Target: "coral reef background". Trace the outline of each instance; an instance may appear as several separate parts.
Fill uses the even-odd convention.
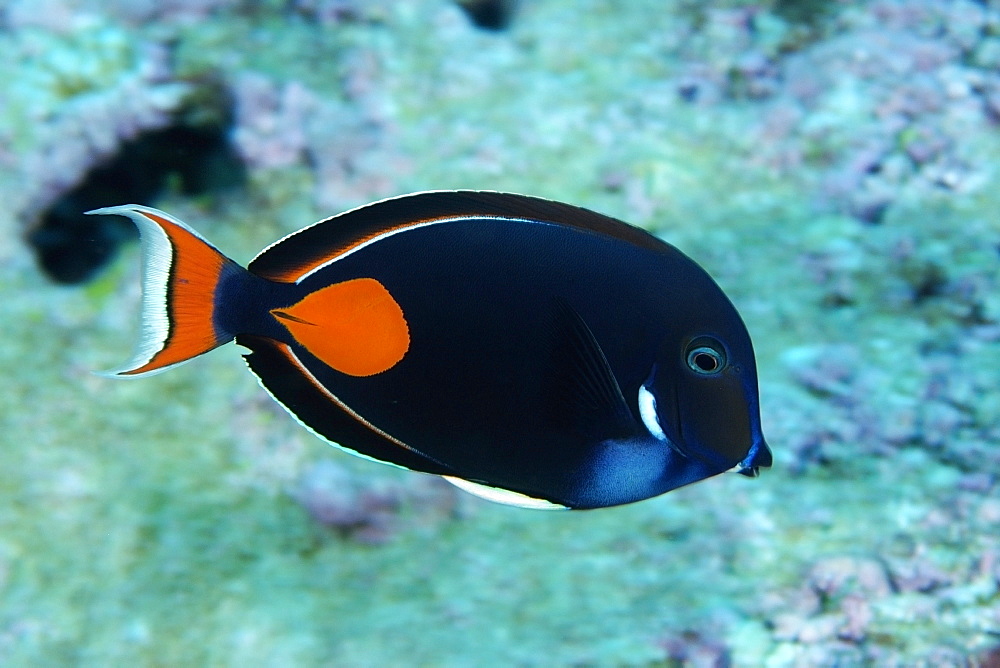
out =
[[[773,1],[537,0],[498,3],[508,15],[494,26],[476,25],[472,3],[443,0],[7,0],[0,7],[0,310],[0,664],[23,665],[998,665],[1000,650],[1000,6],[970,0]],[[137,254],[121,228],[77,219],[80,209],[141,197],[187,220],[240,262],[286,232],[351,206],[407,191],[442,188],[513,190],[588,206],[653,230],[706,266],[741,309],[758,349],[764,429],[777,463],[757,480],[724,476],[633,506],[582,513],[539,513],[487,504],[429,478],[350,458],[313,439],[271,404],[229,346],[163,376],[118,383],[91,374],[128,357],[138,305]]]

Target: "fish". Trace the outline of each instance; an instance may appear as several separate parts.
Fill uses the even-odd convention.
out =
[[[673,246],[646,231],[600,213],[561,202],[512,193],[456,190],[417,192],[361,206],[300,229],[265,248],[244,269],[183,222],[162,211],[142,205],[111,206],[87,213],[128,217],[139,228],[142,263],[141,333],[131,360],[106,375],[129,378],[161,372],[233,341],[245,350],[244,361],[265,391],[308,431],[349,453],[409,470],[436,475],[484,499],[527,508],[595,509],[641,501],[730,470],[753,478],[773,460],[761,431],[757,371],[751,338],[736,308],[705,270]]]

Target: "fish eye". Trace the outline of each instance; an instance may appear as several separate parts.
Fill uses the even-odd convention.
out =
[[[727,362],[725,349],[720,342],[713,339],[701,338],[689,344],[686,359],[689,369],[700,375],[715,375],[722,371]]]

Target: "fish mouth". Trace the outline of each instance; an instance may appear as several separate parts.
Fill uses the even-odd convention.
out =
[[[772,467],[773,459],[770,448],[762,438],[757,440],[751,448],[744,460],[735,466],[732,471],[748,477],[758,477],[760,467],[767,468]]]

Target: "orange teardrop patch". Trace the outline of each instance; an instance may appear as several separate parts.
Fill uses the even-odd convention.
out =
[[[272,314],[288,329],[297,342],[318,358],[336,370],[352,376],[369,376],[388,370],[401,360],[409,348],[409,331],[402,309],[385,287],[377,280],[370,278],[359,278],[328,286],[310,294],[291,307],[272,310]]]

